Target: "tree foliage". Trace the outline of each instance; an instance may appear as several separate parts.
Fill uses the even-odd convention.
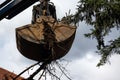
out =
[[[120,31],[120,0],[80,0],[78,3],[77,8],[77,12],[73,15],[71,15],[67,16],[67,17],[71,23],[75,23],[75,24],[80,22],[81,21],[87,22],[85,23],[92,26],[91,32],[90,33],[86,33],[85,36],[89,38],[91,38],[91,37],[96,39],[98,43],[97,47],[98,49],[99,54],[101,54],[101,59],[97,66],[100,66],[105,64],[108,60],[109,56],[111,56],[111,54],[120,54],[120,36],[114,40],[110,40],[108,43],[110,44],[106,44],[104,43],[105,39],[104,41],[105,36],[106,36],[110,33],[112,28],[117,28],[117,31]]]

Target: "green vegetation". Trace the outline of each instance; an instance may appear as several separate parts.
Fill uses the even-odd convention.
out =
[[[109,57],[113,54],[120,54],[120,36],[113,40],[111,40],[107,42],[108,44],[103,43],[105,42],[104,38],[111,32],[111,29],[116,28],[118,32],[119,30],[120,32],[120,0],[80,0],[78,3],[77,8],[77,12],[73,15],[69,15],[65,18],[69,19],[69,22],[72,23],[76,24],[83,21],[87,24],[93,27],[91,27],[91,31],[90,33],[86,33],[85,36],[85,37],[89,38],[93,38],[97,40],[98,44],[97,47],[98,51],[97,52],[101,55],[101,59],[97,66],[99,66],[103,65],[107,62]]]

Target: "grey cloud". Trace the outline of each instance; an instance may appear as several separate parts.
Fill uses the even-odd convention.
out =
[[[120,64],[119,63],[120,59],[119,61],[120,56],[113,56],[111,59],[111,65],[106,65],[101,68],[100,69],[96,68],[96,64],[97,64],[100,58],[94,51],[96,51],[96,40],[88,39],[83,36],[83,34],[89,32],[89,26],[87,25],[83,22],[82,24],[81,22],[77,30],[76,37],[74,41],[73,45],[70,51],[69,52],[64,58],[72,61],[67,68],[68,69],[69,69],[73,80],[120,80],[119,73],[120,73],[119,68]],[[31,14],[32,6],[26,10],[18,15],[16,17],[9,21],[10,20],[5,20],[5,19],[0,22],[0,60],[0,67],[3,67],[11,71],[15,71],[17,73],[21,72],[21,70],[23,70],[27,67],[34,63],[36,63],[35,62],[28,59],[21,55],[18,51],[16,47],[15,32],[15,28],[24,25],[29,24],[31,21]],[[73,6],[74,0],[65,0],[65,1],[61,3],[61,1],[51,0],[57,2],[55,3],[60,5],[56,5],[59,10],[58,11],[60,17],[64,16],[63,14],[69,10],[68,8],[71,8],[71,3]],[[114,37],[117,37],[114,35],[118,34],[119,36],[119,32],[113,31],[117,33],[113,34],[111,35],[113,36],[108,36],[106,39],[108,40]],[[67,8],[68,9],[63,9],[65,6],[66,4]],[[74,11],[75,9],[71,10]],[[70,6],[69,4],[70,2]],[[60,10],[62,11],[59,11]],[[90,57],[91,56],[93,57]]]
[[[73,43],[72,47],[70,51],[65,57],[65,58],[72,59],[76,59],[83,58],[86,54],[87,52],[92,51],[93,53],[97,50],[96,47],[97,43],[95,39],[91,39],[85,38],[84,34],[90,32],[90,26],[87,25],[83,22],[82,22],[77,29],[77,30],[74,42]]]
[[[93,58],[92,62],[89,58],[85,57],[83,59],[75,60],[69,64],[69,65],[68,69],[72,70],[71,74],[73,78],[73,80],[118,80],[120,79],[119,74],[119,68],[120,64],[117,62],[120,60],[120,56],[116,55],[115,55],[111,58],[112,60],[111,59],[112,64],[111,65],[107,64],[106,65],[99,68],[95,66],[99,59],[99,58],[98,56],[94,56],[93,54],[92,60]]]

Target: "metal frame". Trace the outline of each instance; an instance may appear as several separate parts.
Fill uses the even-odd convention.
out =
[[[1,4],[0,5],[0,20],[5,19],[3,18],[10,19],[14,17],[21,12],[33,4],[39,0],[7,0]]]

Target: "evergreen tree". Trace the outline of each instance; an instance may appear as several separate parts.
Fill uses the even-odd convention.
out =
[[[105,64],[108,60],[108,59],[111,55],[112,54],[120,54],[120,36],[115,39],[116,40],[110,40],[108,43],[110,44],[105,44],[104,41],[104,37],[108,35],[110,32],[112,28],[117,28],[117,31],[120,31],[120,0],[80,0],[78,3],[77,7],[77,11],[74,15],[70,15],[65,18],[69,19],[69,22],[77,24],[78,23],[81,21],[85,21],[86,23],[87,24],[92,26],[91,32],[90,33],[86,33],[85,36],[89,38],[91,38],[91,37],[96,39],[98,43],[97,47],[98,49],[98,53],[101,54],[101,59],[97,66],[100,66]]]

